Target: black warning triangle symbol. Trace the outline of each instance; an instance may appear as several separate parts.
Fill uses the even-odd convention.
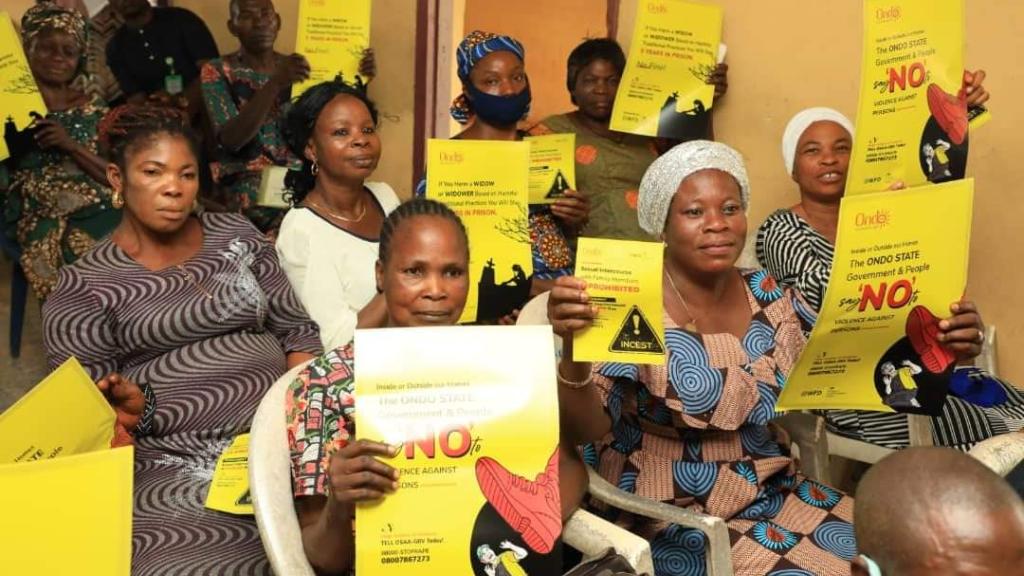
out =
[[[627,314],[623,323],[609,347],[609,351],[648,354],[664,354],[664,347],[658,334],[655,333],[650,324],[638,306],[634,305]]]
[[[551,187],[545,197],[549,199],[554,198],[559,198],[563,196],[565,191],[569,188],[567,181],[561,170],[558,170],[555,176]]]
[[[252,500],[250,490],[247,489],[240,497],[236,500],[235,505],[241,506],[252,505]]]

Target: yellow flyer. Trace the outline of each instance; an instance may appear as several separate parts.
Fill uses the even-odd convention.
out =
[[[8,13],[0,11],[0,106],[4,122],[4,138],[0,143],[0,161],[35,146],[33,134],[25,129],[34,121],[33,114],[43,118],[47,113],[47,109],[30,70],[22,46],[20,38],[15,29]]]
[[[662,289],[662,259],[663,247],[661,243],[590,238],[579,238],[575,275],[586,281],[590,301],[599,307],[599,313],[592,326],[573,338],[573,360],[586,362],[601,361],[647,364],[663,364],[665,356]]]
[[[403,446],[389,463],[400,471],[399,489],[376,503],[358,505],[356,513],[357,574],[417,576],[442,574],[489,575],[501,574],[544,575],[561,573],[560,543],[561,521],[558,470],[559,418],[551,326],[458,326],[454,327],[356,330],[354,347],[357,358],[356,393],[359,405],[356,415],[356,436]]]
[[[235,438],[218,459],[204,506],[211,509],[239,515],[250,515],[254,513],[249,487],[248,466],[249,434],[241,434]]]
[[[0,573],[14,575],[33,574],[99,576],[128,576],[130,572],[132,541],[133,472],[133,448],[131,446],[26,463],[0,465],[0,535],[3,539],[5,553],[0,561]],[[60,419],[50,419],[50,425],[60,425]]]
[[[867,195],[848,196],[842,201],[833,269],[819,317],[806,347],[792,371],[777,404],[779,409],[853,409],[934,414],[942,410],[956,358],[937,341],[939,320],[950,315],[949,306],[962,297],[966,286],[973,200],[973,180],[960,180],[939,185]]]
[[[865,0],[863,56],[855,141],[848,176],[847,194],[883,191],[896,181],[903,181],[908,187],[963,178],[967,162],[969,117],[963,88],[964,0]]]
[[[528,210],[529,143],[524,142],[430,139],[427,148],[427,197],[446,203],[460,216],[468,231],[470,243],[470,288],[466,306],[459,322],[491,322],[521,307],[528,300],[533,270]]]
[[[296,52],[305,55],[312,69],[308,80],[293,87],[292,96],[296,97],[310,87],[321,82],[328,81],[340,74],[347,83],[354,83],[359,70],[359,64],[364,50],[370,47],[371,0],[299,0],[299,6],[296,45]]]
[[[651,0],[638,3],[635,28],[625,71],[615,99],[610,125],[611,130],[684,140],[706,137],[713,102],[714,88],[706,82],[716,66],[721,36],[723,14],[721,8],[713,5],[694,4],[678,0]]]
[[[524,138],[530,144],[529,204],[550,204],[562,197],[567,189],[575,189],[575,134],[553,134]]]
[[[108,449],[114,434],[115,413],[94,383],[75,358],[70,358],[3,413],[0,417],[0,463],[19,463]]]

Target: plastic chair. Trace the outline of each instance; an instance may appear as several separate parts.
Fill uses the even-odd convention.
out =
[[[285,418],[285,395],[287,388],[304,366],[292,369],[278,380],[265,395],[256,412],[250,431],[249,464],[250,491],[253,501],[259,533],[271,565],[276,574],[292,576],[313,576],[314,572],[306,558],[292,496],[291,470]],[[654,574],[649,543],[637,536],[584,510],[578,510],[563,528],[563,541],[583,553],[585,559],[597,556],[610,547],[628,560],[638,573]]]
[[[17,242],[7,237],[7,230],[2,217],[0,217],[0,251],[13,261],[10,291],[10,295],[9,351],[12,358],[19,358],[20,352],[28,290],[28,282],[20,263],[21,249]]]

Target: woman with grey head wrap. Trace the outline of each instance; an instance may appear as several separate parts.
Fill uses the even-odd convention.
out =
[[[762,266],[783,284],[794,286],[816,310],[820,308],[831,271],[841,200],[844,195],[854,132],[852,123],[839,112],[828,108],[811,108],[796,114],[786,127],[782,140],[782,152],[786,171],[797,184],[801,201],[792,207],[778,210],[769,216],[757,231],[757,257]],[[980,405],[954,394],[947,397],[941,414],[931,419],[935,444],[967,449],[1001,430],[1016,430],[1024,419],[1024,396],[1015,387],[964,368],[954,373],[954,378],[969,382],[989,381],[990,389],[1003,391],[1001,403]],[[840,410],[827,412],[826,423],[836,433],[891,449],[906,448],[910,442],[909,426],[906,414]],[[973,302],[963,301],[948,320],[964,329],[948,331],[947,346],[964,348],[957,355],[967,360],[979,354],[983,325]],[[968,105],[986,102],[989,96],[983,85],[984,71],[965,73]],[[976,384],[965,389],[978,389]]]
[[[779,287],[764,271],[738,270],[734,265],[745,244],[749,183],[741,155],[726,145],[694,140],[675,147],[653,163],[641,181],[638,204],[640,226],[664,242],[663,271],[664,343],[667,355],[662,365],[594,364],[572,361],[572,334],[591,325],[599,311],[590,301],[585,282],[572,277],[557,279],[548,302],[549,319],[565,345],[558,372],[560,405],[575,407],[563,411],[563,433],[571,433],[578,444],[592,443],[590,464],[609,481],[630,492],[724,518],[729,527],[734,574],[745,576],[792,573],[846,576],[855,551],[852,541],[852,500],[841,492],[804,478],[768,428],[781,387],[803,347],[815,316],[797,292]],[[703,574],[707,555],[704,534],[681,526],[622,514],[618,522],[651,541],[656,575]]]

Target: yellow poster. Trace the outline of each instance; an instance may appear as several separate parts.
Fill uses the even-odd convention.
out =
[[[466,306],[459,322],[491,322],[520,308],[528,300],[533,269],[528,207],[529,143],[523,142],[430,139],[427,148],[427,197],[445,203],[460,216],[469,233],[470,247],[469,277],[470,288]]]
[[[931,182],[941,182],[964,177],[967,159],[969,118],[963,89],[964,0],[865,0],[863,55],[855,140],[846,189],[848,194],[882,191],[898,180],[911,187]]]
[[[388,462],[400,471],[399,489],[377,502],[356,507],[356,573],[383,576],[519,574],[546,575],[562,573],[558,540],[561,533],[558,463],[559,418],[551,326],[459,326],[453,327],[356,330],[354,347],[358,359],[355,386],[359,405],[355,422],[357,436],[402,446],[398,454]]]
[[[707,137],[715,87],[706,83],[717,64],[723,17],[722,8],[712,5],[694,4],[678,0],[653,0],[638,2],[635,28],[625,71],[618,89],[612,112],[610,128],[617,131],[684,140]]]
[[[575,134],[569,133],[528,137],[524,138],[530,145],[529,204],[550,204],[562,197],[567,189],[575,189]]]
[[[0,416],[0,463],[22,463],[99,450],[109,449],[114,433],[115,413],[94,383],[75,358],[71,358],[50,374]]]
[[[842,201],[834,262],[822,308],[809,341],[787,381],[778,402],[778,409],[852,409],[930,413],[940,412],[955,362],[952,354],[937,342],[938,322],[951,314],[949,306],[961,298],[966,286],[973,200],[973,180],[960,180],[939,185],[867,195],[848,196]]]
[[[34,462],[0,465],[0,535],[5,553],[0,561],[0,573],[13,575],[126,576],[130,574],[131,554],[133,490],[133,448],[129,446]],[[55,418],[49,421],[50,425],[59,425],[61,421]]]
[[[331,80],[339,73],[347,83],[354,83],[359,70],[359,64],[364,50],[370,47],[371,0],[299,0],[299,6],[296,45],[296,52],[305,56],[312,69],[308,80],[293,87],[292,96],[296,97],[312,85]]]
[[[586,289],[591,302],[599,308],[598,316],[591,327],[573,337],[573,360],[586,362],[601,361],[646,364],[663,364],[665,356],[662,289],[663,247],[661,243],[588,238],[579,238],[575,275],[587,283]]]
[[[235,437],[218,459],[204,506],[211,509],[239,515],[252,515],[254,511],[249,488],[248,465],[249,434],[245,433]]]
[[[34,120],[33,114],[41,118],[47,114],[47,109],[30,70],[19,37],[7,12],[0,11],[0,108],[4,123],[4,138],[0,142],[0,161],[5,159],[35,145],[32,133],[25,130]]]

